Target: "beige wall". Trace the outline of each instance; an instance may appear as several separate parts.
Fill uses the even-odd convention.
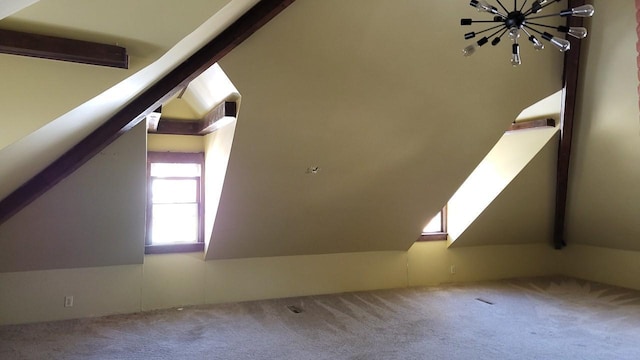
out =
[[[447,249],[445,241],[415,243],[408,252],[409,286],[417,286],[432,285],[441,283],[479,281],[493,279],[553,275],[559,274],[558,254],[550,245],[541,243],[535,244],[511,245],[493,245]],[[452,274],[451,266],[455,266],[455,274]]]
[[[149,134],[147,137],[147,151],[156,151],[161,152],[165,151],[178,152],[204,152],[204,136],[175,135],[153,134]]]
[[[640,119],[638,104],[637,24],[635,3],[631,0],[617,1],[593,0],[597,15],[588,21],[590,33],[585,45],[581,62],[581,80],[572,153],[566,228],[568,245],[562,252],[561,272],[567,275],[636,289],[640,289],[640,212]]]
[[[562,251],[562,265],[561,270],[563,274],[579,278],[640,290],[640,252],[636,251],[614,249],[578,244],[570,245]]]
[[[23,323],[105,315],[107,314],[136,312],[140,310],[140,285],[142,278],[142,265],[126,265],[118,266],[5,273],[0,273],[0,324]],[[74,296],[74,306],[66,308],[63,306],[65,296]]]
[[[591,21],[591,29],[581,64],[581,81],[572,153],[567,214],[567,240],[569,244],[585,244],[601,247],[630,250],[640,250],[640,114],[638,106],[638,85],[636,11],[633,0],[613,1],[595,0],[594,5],[598,11]]]
[[[130,132],[122,136],[76,171],[0,226],[0,272],[7,272],[132,264],[139,264],[143,262],[146,183],[146,128],[142,122]]]
[[[204,137],[205,158],[205,222],[204,226],[205,232],[205,254],[209,246],[222,192],[235,132],[237,120],[233,119],[213,133],[209,134]],[[218,120],[221,122],[226,120]]]
[[[553,260],[556,253],[547,246],[542,244],[475,247],[447,251],[446,242],[416,243],[408,252],[373,252],[227,260],[203,261],[203,253],[195,253],[145,256],[144,265],[135,265],[5,273],[0,273],[0,324],[19,323],[76,318],[189,305],[251,300],[411,286],[423,286],[449,282],[474,281],[522,276],[553,275],[558,271]],[[64,296],[74,295],[74,307],[64,308]],[[451,265],[456,265],[456,275],[450,273]]]

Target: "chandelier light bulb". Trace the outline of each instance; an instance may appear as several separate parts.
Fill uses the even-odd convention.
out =
[[[466,57],[470,56],[474,54],[476,50],[476,46],[473,44],[471,44],[463,49],[463,55]]]
[[[533,2],[531,9],[531,13],[535,14],[536,13],[540,12],[545,4],[547,3],[547,0],[537,0]]]
[[[515,43],[512,46],[512,51],[511,64],[515,67],[520,65],[521,64],[521,60],[519,48],[519,44]]]
[[[498,14],[498,9],[493,6],[488,4],[486,0],[470,0],[470,5],[474,7],[480,12],[486,12],[494,14]]]
[[[592,17],[595,11],[594,7],[591,5],[584,5],[579,7],[571,9],[571,14],[572,16],[581,17]]]
[[[520,34],[519,29],[514,27],[509,30],[509,38],[513,40],[514,42],[518,42],[517,41],[520,36]]]
[[[576,27],[558,26],[557,29],[560,32],[568,33],[570,35],[576,38],[581,39],[585,38],[587,35],[587,29],[583,27]]]
[[[555,37],[547,32],[544,32],[542,36],[544,39],[549,41],[555,46],[562,52],[564,52],[570,50],[570,42],[567,40],[556,37]]]
[[[552,44],[562,52],[566,52],[566,51],[570,50],[570,42],[567,40],[556,37],[554,37],[550,40],[549,40]]]
[[[544,48],[544,44],[538,40],[535,36],[531,35],[529,38],[529,39],[532,43],[535,50],[538,51],[543,50]]]
[[[582,39],[586,37],[588,32],[587,33],[587,29],[583,27],[571,27],[567,33],[572,36],[579,39]]]

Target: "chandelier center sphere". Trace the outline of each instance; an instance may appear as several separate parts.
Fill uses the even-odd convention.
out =
[[[526,20],[525,16],[522,12],[518,11],[513,11],[511,12],[510,12],[505,20],[504,19],[506,28],[520,28],[524,25]]]

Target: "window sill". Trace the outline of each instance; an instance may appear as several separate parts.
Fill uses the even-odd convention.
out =
[[[204,251],[204,242],[199,242],[197,243],[169,244],[161,245],[145,245],[145,254],[161,254],[174,253],[195,252]]]
[[[416,241],[418,242],[437,241],[444,241],[448,239],[448,233],[444,232],[436,232],[432,233],[425,233],[420,236]]]

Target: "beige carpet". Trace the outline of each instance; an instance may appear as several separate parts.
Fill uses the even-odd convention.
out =
[[[0,327],[0,359],[492,359],[640,359],[640,292],[566,278],[543,278],[421,288],[366,292],[185,308],[100,318],[25,325]],[[289,306],[294,306],[303,312],[292,312]]]

